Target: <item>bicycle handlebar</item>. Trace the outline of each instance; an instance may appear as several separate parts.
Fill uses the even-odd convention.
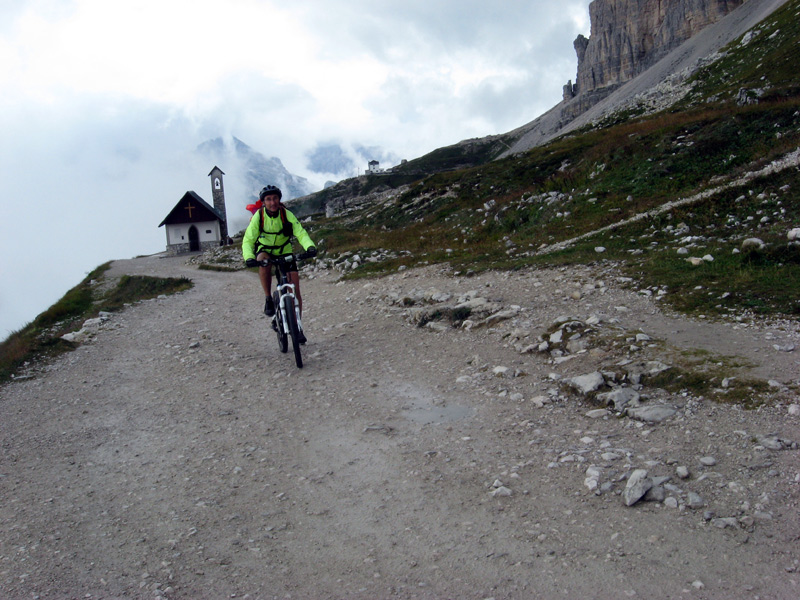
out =
[[[286,264],[290,263],[294,260],[304,260],[316,256],[316,253],[306,251],[298,254],[289,254],[275,257],[269,256],[266,260],[256,261],[260,266],[266,267],[271,264],[278,265],[282,263]]]

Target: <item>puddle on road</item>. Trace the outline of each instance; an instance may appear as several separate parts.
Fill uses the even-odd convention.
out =
[[[415,423],[424,425],[435,424],[450,423],[471,417],[474,412],[471,408],[459,405],[441,406],[427,405],[429,406],[417,406],[407,409],[402,412],[403,416],[408,420]]]
[[[473,408],[457,404],[447,404],[442,397],[437,395],[433,390],[423,384],[404,382],[392,382],[391,395],[397,397],[401,405],[401,415],[408,421],[422,425],[426,425],[452,423],[472,417],[476,413]]]

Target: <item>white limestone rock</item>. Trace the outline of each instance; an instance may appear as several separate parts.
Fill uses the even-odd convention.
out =
[[[625,490],[623,492],[623,499],[626,506],[631,506],[641,499],[653,485],[652,481],[648,476],[647,470],[641,469],[637,469],[633,471],[628,479]]]
[[[765,248],[765,244],[762,239],[756,238],[747,238],[742,242],[741,247],[742,251],[755,250],[762,250]]]
[[[624,412],[627,407],[638,407],[640,404],[640,394],[631,388],[617,388],[609,392],[598,394],[598,399],[608,405],[613,405],[615,410],[619,412]]]
[[[672,406],[664,404],[658,404],[635,407],[630,407],[626,409],[626,414],[632,418],[649,423],[659,423],[674,416],[677,412],[676,408]]]
[[[585,395],[600,389],[605,384],[605,380],[603,376],[599,371],[566,379],[565,381],[568,385],[582,394]]]

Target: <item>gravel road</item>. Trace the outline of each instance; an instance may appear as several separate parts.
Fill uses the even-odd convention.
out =
[[[411,270],[379,279],[341,282],[335,272],[320,270],[304,274],[305,368],[297,370],[290,354],[281,354],[261,310],[263,301],[255,273],[200,271],[179,259],[158,255],[115,262],[109,276],[125,273],[191,277],[196,287],[174,296],[139,303],[113,315],[92,339],[31,378],[0,388],[0,597],[9,599],[136,598],[354,598],[639,598],[792,599],[800,598],[800,443],[797,389],[800,373],[797,324],[690,320],[669,315],[655,298],[630,288],[609,267],[490,273],[461,278],[439,267]],[[567,378],[598,371],[608,374],[639,358],[671,360],[678,356],[709,357],[731,367],[730,377],[771,379],[770,403],[757,411],[642,386],[644,403],[666,402],[678,411],[656,424],[615,414],[562,385]],[[410,324],[408,298],[437,297],[482,297],[512,311],[512,316],[493,325],[439,331]],[[568,356],[520,351],[526,335],[546,332],[562,314],[596,323],[597,343]],[[646,470],[654,491],[629,507],[623,500],[633,472]]]

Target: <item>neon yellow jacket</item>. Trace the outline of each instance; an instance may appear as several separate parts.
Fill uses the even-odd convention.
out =
[[[284,208],[286,220],[292,225],[293,236],[288,236],[283,233],[283,222],[279,213],[276,217],[270,217],[263,207],[254,214],[245,232],[242,244],[242,251],[244,260],[255,258],[257,253],[262,251],[273,255],[280,255],[292,253],[291,237],[295,237],[304,250],[314,245],[313,241],[292,212]],[[261,225],[263,215],[263,230]]]

